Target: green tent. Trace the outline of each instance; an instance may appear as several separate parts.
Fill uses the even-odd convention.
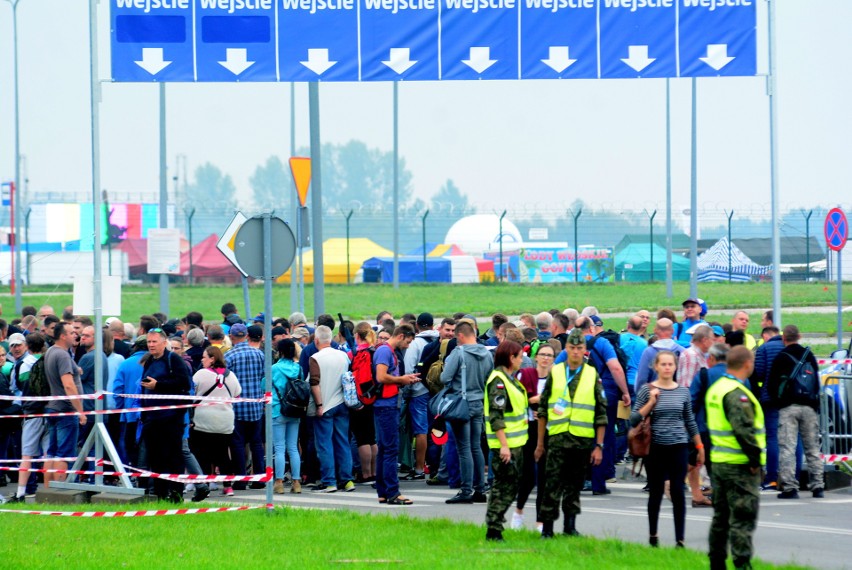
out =
[[[656,244],[651,246],[647,243],[629,243],[616,253],[615,266],[615,281],[640,282],[652,281],[651,260],[653,246],[653,280],[658,281],[664,281],[666,277],[666,249]],[[673,281],[688,281],[690,274],[690,263],[688,259],[678,254],[672,254],[672,261]]]

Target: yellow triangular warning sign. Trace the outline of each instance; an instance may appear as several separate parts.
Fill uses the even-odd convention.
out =
[[[296,187],[299,199],[300,205],[305,208],[306,201],[311,179],[311,159],[306,157],[290,157],[289,162],[291,171]]]

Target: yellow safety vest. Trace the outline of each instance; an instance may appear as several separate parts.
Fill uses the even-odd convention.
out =
[[[595,437],[594,423],[596,402],[595,393],[597,382],[597,372],[593,366],[583,364],[578,372],[579,376],[578,384],[572,401],[568,386],[565,362],[553,366],[551,373],[552,382],[550,396],[548,402],[548,414],[547,431],[551,435],[567,432],[578,437],[591,438]],[[564,411],[561,415],[557,414],[554,407],[560,399],[564,399],[566,404]]]
[[[710,453],[711,463],[743,465],[748,463],[748,458],[734,435],[732,427],[724,412],[723,403],[725,396],[734,390],[739,388],[746,394],[753,404],[755,412],[754,422],[755,426],[757,443],[761,448],[761,465],[766,465],[766,438],[764,416],[761,405],[752,393],[740,382],[727,377],[721,377],[709,387],[706,396],[706,412],[712,447]]]
[[[744,345],[750,350],[754,351],[758,345],[754,337],[750,334],[744,332]]]
[[[504,372],[494,369],[486,381],[484,408],[487,441],[490,449],[499,449],[501,445],[488,420],[489,414],[489,407],[488,386],[496,377],[503,382],[512,408],[512,412],[504,412],[504,418],[505,425],[504,432],[509,448],[516,448],[524,446],[528,439],[528,400],[526,391],[514,378],[510,379]]]

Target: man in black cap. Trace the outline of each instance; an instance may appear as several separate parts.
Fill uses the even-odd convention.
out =
[[[428,389],[423,383],[418,382],[403,389],[403,394],[408,400],[408,408],[410,420],[411,430],[415,440],[415,462],[414,469],[404,478],[408,480],[416,480],[425,479],[424,471],[427,446],[427,435],[429,431],[428,404],[430,397]],[[425,346],[438,338],[438,331],[434,330],[434,323],[433,316],[425,311],[416,318],[416,336],[407,349],[403,360],[405,372],[417,372],[420,358]]]

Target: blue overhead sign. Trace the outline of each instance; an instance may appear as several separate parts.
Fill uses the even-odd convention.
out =
[[[112,80],[125,82],[348,81],[688,77],[703,76],[752,76],[756,74],[756,0],[111,0]]]
[[[197,81],[257,81],[272,82],[277,81],[275,12],[273,0],[197,0],[195,15],[197,74]]]

